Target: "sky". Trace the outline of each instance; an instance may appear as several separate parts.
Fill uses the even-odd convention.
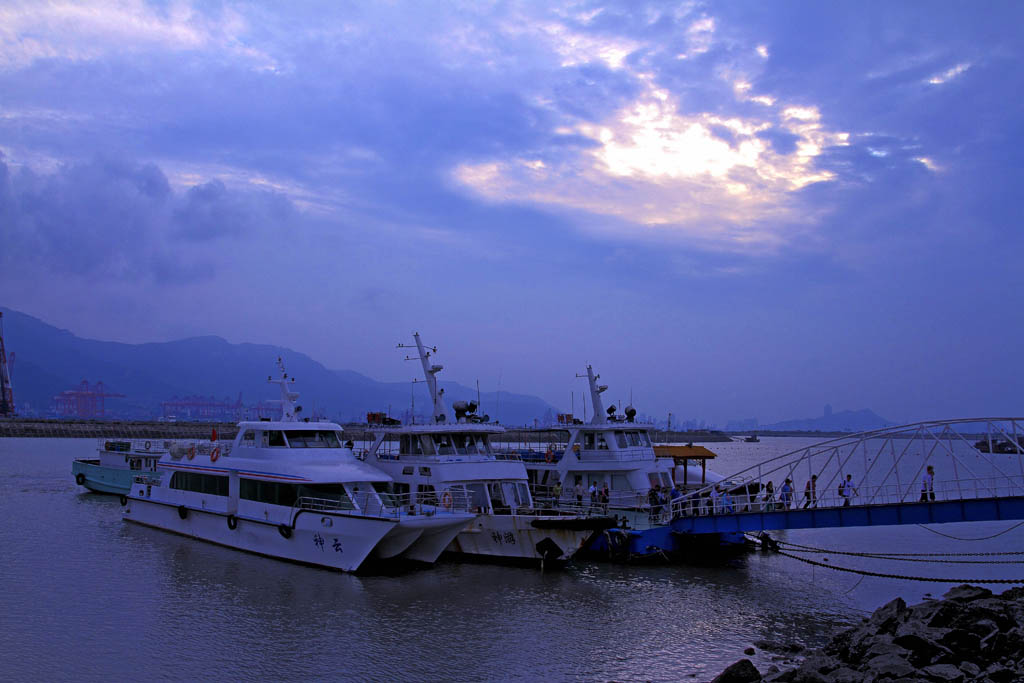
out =
[[[1024,253],[1020,190],[1024,176],[1024,78],[1020,2],[300,2],[20,2],[0,1],[0,303],[86,337],[137,343],[206,335],[293,347],[326,365],[393,382],[417,374],[394,346],[419,331],[445,365],[444,379],[540,396],[566,411],[589,362],[609,386],[607,397],[652,415],[717,422],[754,417],[763,423],[866,407],[895,422],[1021,413]]]

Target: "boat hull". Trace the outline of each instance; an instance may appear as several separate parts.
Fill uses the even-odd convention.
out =
[[[200,509],[137,497],[129,497],[123,513],[124,520],[233,548],[280,559],[344,571],[357,571],[379,542],[398,524],[395,520],[328,513],[297,514],[292,525],[280,525],[266,520],[231,516],[221,511]],[[230,528],[229,517],[233,520],[236,528]],[[282,526],[288,530],[282,534]]]
[[[447,550],[454,555],[489,561],[511,562],[564,563],[576,555],[605,524],[599,522],[586,528],[573,524],[561,524],[549,528],[532,523],[564,519],[556,516],[509,515],[481,515],[458,534]]]
[[[137,470],[109,467],[100,465],[99,460],[77,459],[72,463],[72,472],[77,483],[93,492],[118,495],[127,495],[130,490],[133,477],[144,473]],[[147,472],[145,474],[158,478],[159,473]]]

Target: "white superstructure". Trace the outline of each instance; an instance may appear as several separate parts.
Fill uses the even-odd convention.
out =
[[[393,492],[390,476],[355,457],[350,447],[343,445],[342,428],[335,423],[298,421],[297,394],[289,390],[289,379],[281,366],[281,379],[269,381],[280,385],[283,420],[242,422],[232,444],[179,444],[157,463],[162,476],[159,482],[142,475],[136,478],[127,497],[124,519],[251,552],[348,571],[357,570],[368,558],[402,558],[433,562],[475,514],[467,511],[466,497],[453,497],[447,506],[421,504]]]
[[[608,518],[536,510],[528,484],[526,469],[517,455],[496,452],[490,440],[500,438],[505,429],[476,416],[476,403],[459,401],[454,404],[455,419],[449,415],[442,389],[437,388],[436,375],[444,367],[431,361],[431,349],[425,348],[418,334],[414,334],[415,345],[432,398],[431,424],[386,428],[379,431],[370,448],[367,459],[395,479],[395,489],[421,503],[446,505],[459,498],[466,498],[471,509],[480,515],[463,529],[448,548],[452,552],[482,558],[529,561],[535,560],[565,561],[585,545],[594,532],[611,525]]]
[[[594,415],[588,423],[574,420],[564,426],[534,431],[542,448],[517,450],[524,460],[535,495],[554,501],[559,507],[573,509],[600,506],[627,517],[627,521],[634,527],[649,519],[651,506],[662,507],[674,484],[680,491],[722,479],[717,475],[692,464],[677,466],[673,458],[663,458],[656,455],[647,426],[633,422],[637,411],[628,405],[622,415],[617,415],[614,406],[605,410],[601,395],[608,387],[598,383],[599,377],[589,364],[586,373]],[[640,514],[625,515],[630,510]]]

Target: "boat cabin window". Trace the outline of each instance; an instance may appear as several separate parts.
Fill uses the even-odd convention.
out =
[[[243,434],[240,443],[240,447],[255,447],[255,432],[252,430],[246,430]]]
[[[437,454],[442,455],[450,455],[454,454],[454,448],[449,435],[433,435],[433,441]]]
[[[419,474],[422,476],[430,477],[431,475],[431,468],[429,467],[420,467],[419,470]]]
[[[465,485],[469,495],[469,502],[471,509],[486,513],[489,509],[489,499],[484,485],[480,483],[469,483]]]
[[[316,502],[333,504],[342,509],[351,510],[355,508],[351,499],[343,484],[337,483],[331,483],[329,484],[302,484],[297,486],[297,497],[312,498]],[[325,505],[325,507],[330,507],[330,505]]]
[[[625,433],[621,431],[615,431],[614,434],[615,438],[618,448],[623,449],[627,447],[627,437]]]
[[[438,501],[434,485],[424,484],[417,485],[417,502],[423,504],[436,505]]]
[[[404,466],[402,472],[403,475],[412,475],[414,472],[414,467],[412,466]]]
[[[142,458],[130,458],[129,461],[129,470],[142,470]]]
[[[253,501],[290,507],[294,505],[298,497],[296,485],[241,478],[239,494],[240,498]]]
[[[400,436],[400,452],[404,454],[417,455],[423,455],[423,450],[420,435],[412,435],[404,434]]]
[[[516,507],[524,507],[530,505],[530,498],[528,486],[521,483],[514,482],[510,483],[504,483],[502,487],[504,495],[504,499],[508,501]]]
[[[179,490],[183,490],[212,495],[223,496],[228,496],[228,476],[213,475],[191,472],[174,472],[171,479],[170,488]]]
[[[396,495],[392,482],[374,482],[372,486],[386,507],[395,508],[403,506],[403,501],[400,495]]]
[[[341,443],[337,435],[334,431],[322,430],[289,430],[284,433],[291,448],[341,448]]]
[[[626,432],[626,437],[628,444],[632,447],[651,446],[647,432],[630,432]]]
[[[597,434],[597,449],[602,450],[608,450],[609,447],[604,435],[605,434]]]
[[[284,432],[277,430],[263,432],[262,445],[265,447],[287,447],[284,437]]]
[[[583,436],[583,448],[586,450],[595,450],[595,433],[585,433]]]
[[[623,491],[627,491],[631,489],[627,475],[617,474],[612,474],[610,485],[612,490]]]
[[[507,507],[504,497],[501,484],[500,482],[492,482],[488,484],[488,491],[490,498],[492,507],[494,508]]]

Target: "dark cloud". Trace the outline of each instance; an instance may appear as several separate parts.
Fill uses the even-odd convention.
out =
[[[232,191],[216,180],[176,195],[163,172],[153,164],[141,164],[101,157],[87,163],[65,165],[46,175],[26,169],[14,171],[0,159],[0,221],[4,226],[4,248],[0,254],[8,278],[19,272],[41,269],[57,274],[77,276],[99,281],[170,281],[184,274],[190,279],[206,277],[208,256],[188,253],[182,246],[182,241],[211,241],[252,236],[272,227],[288,227],[294,215],[290,202],[277,194]]]

